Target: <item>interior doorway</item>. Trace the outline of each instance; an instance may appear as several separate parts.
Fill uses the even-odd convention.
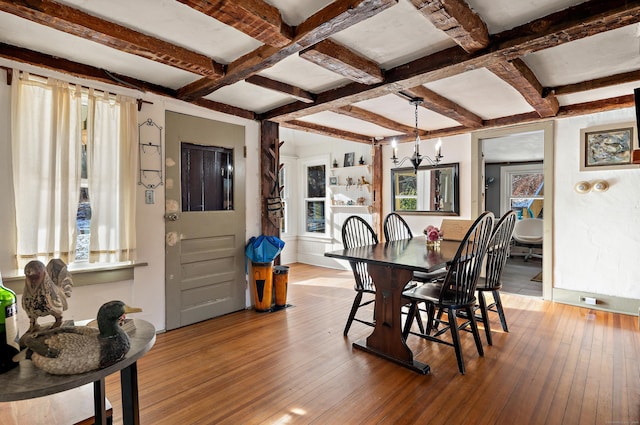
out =
[[[542,123],[480,132],[474,134],[474,164],[477,168],[471,171],[477,180],[477,199],[471,201],[478,207],[476,213],[486,210],[493,212],[496,217],[500,217],[509,209],[515,210],[519,218],[519,225],[524,225],[526,220],[535,220],[541,227],[540,239],[534,243],[521,240],[512,246],[512,253],[503,274],[503,287],[505,291],[528,296],[535,296],[551,299],[552,283],[552,238],[553,142],[553,122]]]

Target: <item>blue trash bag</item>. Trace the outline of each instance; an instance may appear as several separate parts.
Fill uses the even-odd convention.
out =
[[[251,237],[245,249],[246,257],[250,260],[257,263],[267,263],[273,261],[281,252],[285,244],[282,240],[275,236],[269,236],[261,235],[257,237]]]

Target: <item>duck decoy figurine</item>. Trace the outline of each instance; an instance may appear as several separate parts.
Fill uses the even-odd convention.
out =
[[[98,329],[90,326],[65,326],[33,333],[26,336],[25,342],[26,349],[13,360],[19,360],[23,352],[25,358],[30,358],[35,366],[51,374],[58,375],[78,374],[107,367],[123,359],[131,346],[127,334],[120,328],[120,322],[124,320],[126,313],[141,312],[141,308],[131,308],[121,301],[111,301],[102,305],[98,311],[97,318]]]
[[[45,268],[44,264],[37,260],[30,261],[25,267],[24,271],[25,277],[25,285],[22,300],[22,306],[30,320],[30,325],[26,333],[34,332],[41,329],[37,322],[38,317],[52,316],[56,319],[51,328],[59,327],[62,323],[62,314],[68,307],[67,299],[71,294],[73,283],[64,261],[57,259],[52,259]]]

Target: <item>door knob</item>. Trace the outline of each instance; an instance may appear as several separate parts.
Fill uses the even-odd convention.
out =
[[[177,221],[179,218],[178,214],[175,213],[165,214],[165,219],[169,220],[170,221]]]

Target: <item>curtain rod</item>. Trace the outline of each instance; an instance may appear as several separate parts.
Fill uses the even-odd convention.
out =
[[[13,68],[6,67],[1,65],[0,68],[6,71],[7,79],[7,85],[11,85],[13,78]],[[147,101],[141,98],[136,99],[138,111],[141,111],[143,102],[144,103],[153,105],[153,102]],[[114,80],[123,84],[127,83],[113,77],[108,71],[104,70],[107,75]],[[48,77],[41,75],[29,72],[30,75],[33,75],[39,78],[47,79]],[[80,85],[81,88],[86,89],[91,89],[91,87]],[[140,90],[137,86],[129,85],[131,87]],[[110,95],[117,95],[117,94],[106,91]],[[20,72],[24,72],[26,71],[18,70]]]

